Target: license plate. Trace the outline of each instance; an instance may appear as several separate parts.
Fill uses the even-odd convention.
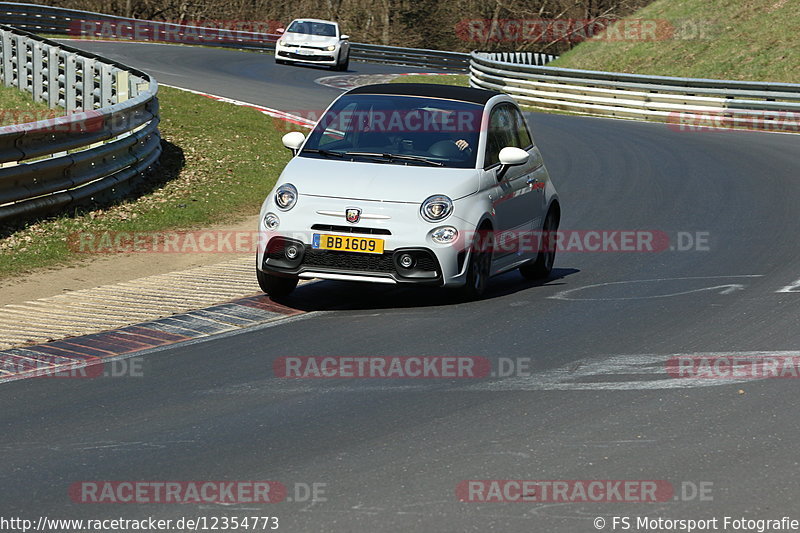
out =
[[[309,56],[312,55],[314,55],[314,51],[305,49],[297,49],[296,52],[297,54]]]
[[[374,238],[332,235],[322,234],[313,234],[312,248],[316,249],[342,251],[350,252],[382,254],[384,250],[384,240]]]

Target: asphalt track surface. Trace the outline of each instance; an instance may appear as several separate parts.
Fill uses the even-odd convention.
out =
[[[708,232],[708,249],[651,253],[565,253],[557,257],[553,280],[536,284],[510,273],[494,279],[486,300],[458,305],[438,290],[402,289],[323,281],[299,288],[288,304],[312,313],[276,325],[142,355],[145,377],[110,379],[32,379],[0,385],[1,516],[79,518],[277,515],[283,531],[564,531],[594,531],[593,518],[604,516],[611,531],[611,516],[684,518],[800,516],[797,443],[800,438],[798,381],[791,379],[709,382],[665,379],[662,362],[672,354],[792,351],[800,348],[800,293],[776,292],[800,278],[797,248],[800,229],[800,137],[742,132],[679,132],[662,125],[531,113],[529,119],[563,203],[562,229]],[[283,109],[326,104],[339,93],[312,81],[330,74],[322,69],[275,66],[272,56],[189,47],[97,44],[79,45],[152,72],[159,81]],[[81,480],[264,480],[325,484],[325,502],[263,505],[78,505],[69,500],[67,486]],[[532,375],[478,380],[287,380],[273,377],[272,361],[286,355],[464,355],[531,359]],[[456,484],[469,479],[587,480],[668,480],[678,492],[684,483],[712,482],[711,500],[650,503],[467,503],[456,500]],[[398,71],[403,69],[352,62],[357,73]]]

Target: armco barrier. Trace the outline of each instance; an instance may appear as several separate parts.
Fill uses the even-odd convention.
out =
[[[712,123],[723,123],[728,127],[740,127],[798,132],[797,120],[800,116],[800,84],[684,78],[568,69],[526,64],[510,54],[472,52],[470,62],[470,86],[496,90],[510,94],[521,103],[541,108],[636,119],[702,125],[704,116]]]
[[[103,195],[113,195],[157,161],[161,152],[156,81],[145,73],[118,63],[6,26],[0,26],[0,77],[5,85],[31,93],[36,101],[67,110],[67,115],[28,123],[0,127],[0,222],[61,209]]]

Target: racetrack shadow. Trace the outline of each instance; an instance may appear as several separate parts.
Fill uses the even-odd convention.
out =
[[[329,310],[371,310],[475,304],[480,302],[464,302],[455,291],[434,287],[420,287],[376,284],[370,283],[322,280],[299,286],[292,294],[280,303],[289,307],[307,312]],[[579,271],[573,268],[555,268],[548,279],[532,281],[524,279],[516,270],[492,278],[483,300],[498,298],[540,287],[558,286],[563,284],[560,280]]]

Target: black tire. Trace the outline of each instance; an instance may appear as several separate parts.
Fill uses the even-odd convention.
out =
[[[271,299],[277,301],[285,298],[295,289],[298,283],[299,279],[295,277],[281,277],[262,272],[258,267],[256,271],[257,280],[260,287]]]
[[[492,257],[493,242],[493,234],[489,228],[484,227],[477,234],[476,240],[473,244],[473,249],[470,253],[469,263],[466,274],[466,282],[464,286],[459,289],[459,295],[463,301],[468,301],[477,300],[483,297],[487,288],[490,274]]]
[[[347,71],[349,67],[349,52],[348,55],[345,57],[344,62],[338,63],[335,65],[334,70],[341,71]]]
[[[546,216],[545,221],[543,226],[541,248],[536,259],[519,267],[519,271],[526,279],[535,280],[546,278],[550,276],[553,268],[556,252],[556,244],[555,233],[558,229],[559,220],[556,212],[552,208]]]

